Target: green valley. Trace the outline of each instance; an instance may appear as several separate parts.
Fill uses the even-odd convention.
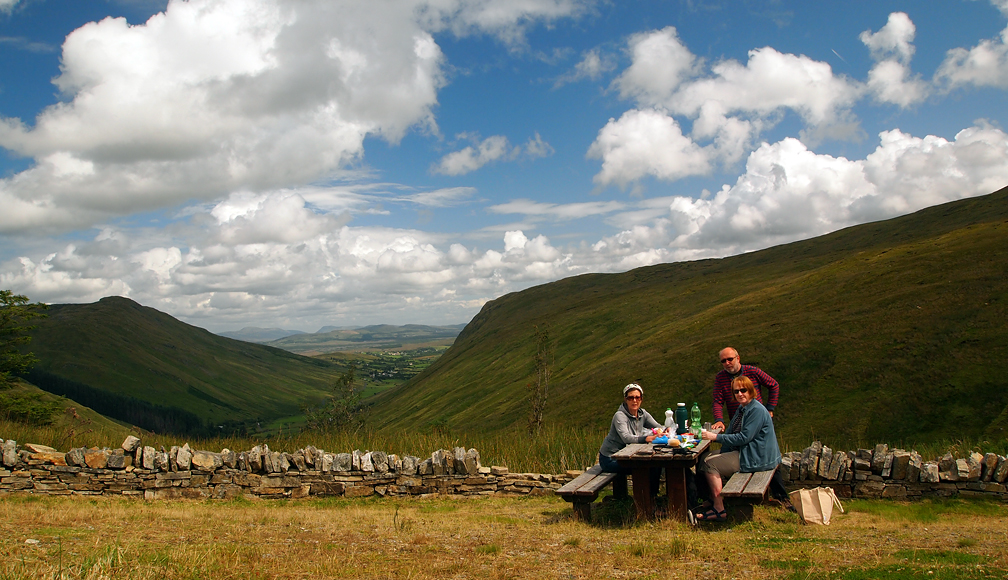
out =
[[[403,429],[434,428],[459,433],[512,433],[524,430],[529,409],[527,385],[532,381],[536,326],[547,329],[556,351],[545,417],[549,428],[603,433],[627,383],[636,380],[646,387],[645,407],[657,416],[677,402],[698,402],[708,417],[717,350],[728,344],[739,349],[744,364],[758,364],[783,385],[775,422],[781,439],[802,444],[819,437],[840,445],[968,439],[1005,440],[1008,427],[1008,378],[999,369],[1008,347],[1008,195],[1005,191],[934,207],[896,219],[848,228],[822,237],[726,258],[656,265],[617,274],[585,274],[493,299],[454,339],[458,327],[375,327],[291,336],[271,343],[306,352],[328,352],[308,358],[279,348],[222,338],[124,298],[107,298],[89,305],[53,305],[29,345],[41,361],[28,378],[41,388],[72,399],[120,421],[154,430],[190,433],[259,432],[267,425],[297,425],[302,407],[325,398],[335,377],[355,364],[370,425]]]

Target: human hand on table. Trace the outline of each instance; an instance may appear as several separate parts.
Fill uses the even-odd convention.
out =
[[[721,421],[717,421],[711,426],[711,430],[714,431],[721,431],[723,432],[725,428],[723,422]]]
[[[716,440],[717,433],[711,431],[703,430],[701,432],[701,439],[712,441]]]

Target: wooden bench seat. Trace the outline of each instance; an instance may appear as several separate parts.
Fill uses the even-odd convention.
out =
[[[770,484],[777,469],[751,473],[736,472],[723,487],[722,496],[726,502],[741,507],[742,517],[751,518],[752,514],[752,504],[764,501],[767,497]]]
[[[603,472],[600,466],[596,464],[559,489],[555,493],[567,501],[572,503],[575,517],[584,521],[591,521],[591,504],[598,498],[599,492],[612,482],[614,486],[614,495],[623,497],[627,496],[627,489],[626,476],[621,474]]]

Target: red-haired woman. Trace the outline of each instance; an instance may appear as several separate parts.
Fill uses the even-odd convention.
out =
[[[704,430],[700,435],[704,439],[721,443],[721,450],[707,455],[697,468],[705,473],[709,483],[712,497],[711,507],[695,515],[697,521],[725,521],[726,514],[721,493],[723,480],[738,472],[750,473],[775,469],[780,462],[781,457],[771,416],[765,407],[756,398],[756,389],[752,381],[747,376],[739,376],[732,381],[732,393],[740,407],[733,417],[726,432],[719,434]]]

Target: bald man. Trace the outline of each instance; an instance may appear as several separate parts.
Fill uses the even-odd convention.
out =
[[[766,407],[772,418],[778,402],[779,390],[779,383],[754,365],[742,365],[737,350],[731,347],[726,347],[719,352],[719,358],[722,368],[715,378],[715,383],[713,393],[713,413],[715,422],[711,428],[724,430],[725,426],[723,412],[726,406],[729,418],[734,415],[739,405],[731,393],[731,381],[738,376],[745,376],[751,379],[756,387],[757,399]],[[763,388],[767,390],[767,401],[763,399]]]

